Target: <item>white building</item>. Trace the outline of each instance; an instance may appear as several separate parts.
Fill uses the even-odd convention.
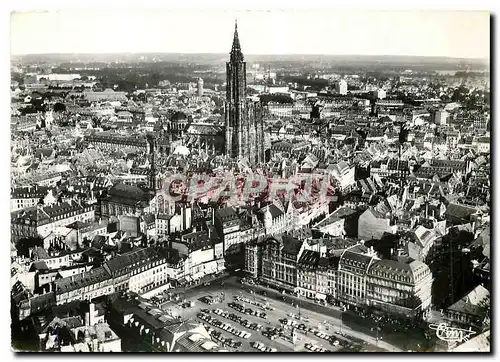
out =
[[[477,151],[480,153],[490,153],[491,142],[490,137],[478,137],[476,141],[477,147]]]
[[[385,90],[381,88],[378,89],[373,91],[373,95],[378,99],[385,99],[387,95]]]
[[[446,125],[449,114],[449,113],[444,110],[436,110],[434,113],[434,123],[437,125]]]
[[[341,189],[344,190],[348,189],[351,186],[355,184],[355,167],[349,165],[345,162],[342,161],[337,164],[331,165],[333,166],[326,168],[330,171],[330,175],[338,181]]]
[[[203,87],[204,83],[202,78],[198,78],[197,87],[197,95],[198,97],[202,97],[204,92]]]
[[[347,82],[343,79],[336,83],[336,89],[335,87],[336,92],[342,95],[347,95],[348,88],[347,83]]]

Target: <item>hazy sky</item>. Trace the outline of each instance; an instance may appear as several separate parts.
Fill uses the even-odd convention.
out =
[[[489,58],[490,48],[490,32],[489,13],[465,11],[374,11],[346,10],[265,12],[261,11],[233,11],[227,12],[216,10],[199,11],[177,10],[109,11],[111,10],[75,10],[32,13],[14,13],[11,17],[11,54],[53,53],[169,52],[176,53],[228,53],[231,46],[235,18],[237,18],[241,44],[244,54],[335,54],[440,56],[474,58]]]

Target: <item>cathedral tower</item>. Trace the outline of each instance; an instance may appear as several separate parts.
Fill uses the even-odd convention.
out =
[[[263,138],[262,109],[260,102],[254,102],[246,99],[246,66],[240,44],[238,33],[237,24],[235,24],[235,28],[232,46],[230,54],[230,61],[226,63],[226,94],[225,117],[225,137],[226,153],[229,157],[236,158],[245,158],[252,164],[263,161]]]

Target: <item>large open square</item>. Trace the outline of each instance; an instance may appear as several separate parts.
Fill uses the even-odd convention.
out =
[[[267,347],[274,348],[278,351],[311,351],[305,346],[310,344],[318,349],[322,348],[330,352],[343,351],[400,351],[404,349],[385,342],[383,330],[378,334],[370,328],[370,324],[349,317],[347,322],[342,320],[341,315],[346,314],[341,312],[340,308],[333,308],[324,314],[319,312],[326,309],[319,305],[315,307],[316,311],[311,310],[310,301],[304,300],[303,306],[288,295],[281,296],[275,291],[258,286],[252,286],[240,283],[240,278],[233,276],[226,277],[181,291],[175,290],[179,294],[178,309],[183,319],[192,318],[221,333],[224,338],[229,338],[242,343],[240,347],[231,350],[238,351],[259,352],[251,346],[251,342],[260,342]],[[200,312],[237,329],[252,333],[249,339],[238,337],[199,318]],[[240,323],[214,313],[218,309],[228,313],[236,315],[250,323],[260,324],[263,328],[257,331],[243,326]],[[230,302],[235,302],[246,308],[267,313],[265,318],[246,314],[229,307]],[[267,329],[283,328],[283,334],[272,340],[263,334]],[[284,318],[297,327],[303,324],[303,328],[295,328],[297,337],[294,345],[292,341],[292,326],[281,323]],[[208,296],[214,297],[215,302],[210,305],[201,300]],[[224,299],[220,302],[216,299],[222,294]],[[211,313],[203,313],[202,310],[209,310]],[[267,306],[271,309],[263,310],[263,306]]]

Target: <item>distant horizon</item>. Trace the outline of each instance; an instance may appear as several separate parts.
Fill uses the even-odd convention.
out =
[[[244,53],[244,57],[256,57],[260,56],[271,57],[295,57],[300,56],[307,57],[311,57],[315,56],[324,58],[329,57],[340,57],[344,58],[353,57],[366,58],[371,57],[378,58],[422,58],[450,60],[460,60],[485,62],[489,63],[490,58],[462,57],[445,56],[425,55],[409,55],[403,54],[399,55],[377,54],[328,54],[298,53],[285,53],[281,54],[277,53],[253,53]],[[27,53],[11,54],[11,57],[42,56],[76,56],[83,55],[87,56],[94,55],[102,56],[125,55],[203,55],[224,56],[229,55],[229,51],[225,53],[217,52],[170,52],[152,51],[136,52],[119,51],[115,52],[70,52],[48,53]]]
[[[237,19],[242,52],[246,55],[278,55],[389,56],[437,57],[463,59],[490,59],[490,13],[485,11],[439,11],[435,10],[391,11],[327,9],[323,11],[234,11],[198,10],[184,11],[163,9],[130,11],[121,9],[105,10],[83,9],[79,11],[66,10],[34,12],[16,12],[11,14],[11,55],[73,54],[131,54],[160,53],[183,54],[227,54],[230,50],[233,36],[235,19]]]

